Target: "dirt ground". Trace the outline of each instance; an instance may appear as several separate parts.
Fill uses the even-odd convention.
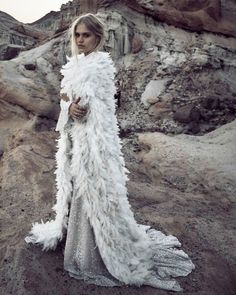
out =
[[[146,286],[136,287],[129,286],[108,288],[90,285],[72,278],[63,269],[63,252],[65,240],[61,242],[55,251],[42,252],[39,247],[26,244],[24,238],[30,229],[32,222],[36,221],[45,220],[51,216],[51,208],[54,201],[55,189],[53,172],[55,165],[53,154],[55,150],[54,142],[55,136],[45,132],[40,133],[32,139],[30,132],[22,132],[12,139],[11,149],[1,160],[1,181],[2,185],[1,198],[1,244],[0,248],[1,268],[0,282],[2,295],[14,294],[19,295],[46,295],[50,294],[67,295],[89,295],[93,294],[114,295],[152,295],[156,294],[165,295],[175,293]],[[130,153],[125,154],[128,169],[130,172],[128,185],[129,199],[136,217],[139,223],[148,224],[166,233],[177,236],[182,244],[182,248],[191,258],[197,268],[188,277],[178,279],[184,290],[178,294],[195,295],[236,295],[235,238],[235,196],[205,187],[201,189],[184,190],[180,184],[175,186],[171,183],[162,181],[158,185],[154,183],[147,168],[142,163],[134,162]]]

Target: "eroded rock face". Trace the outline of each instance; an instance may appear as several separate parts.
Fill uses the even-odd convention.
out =
[[[100,8],[107,7],[115,7],[120,5],[127,6],[143,14],[149,15],[159,20],[178,27],[189,29],[196,31],[207,31],[221,33],[232,36],[236,36],[236,31],[235,27],[236,23],[236,5],[234,1],[208,0],[195,1],[189,0],[171,1],[173,0],[156,0],[152,1],[148,0],[136,0],[128,1],[124,0],[116,1],[106,1],[102,0],[92,1],[80,1],[74,0],[71,5],[77,5],[78,1],[80,4],[80,9],[81,13],[86,12],[97,12]]]
[[[41,131],[54,129],[59,112],[59,107],[60,75],[59,70],[62,64],[65,63],[65,55],[63,47],[63,43],[59,37],[39,47],[23,53],[18,57],[10,61],[3,61],[0,65],[0,94],[1,108],[0,112],[1,126],[1,139],[0,146],[5,150],[7,138],[11,135],[15,128],[23,128],[23,126],[30,126],[35,130]]]
[[[54,33],[57,29],[63,26],[61,18],[61,14],[64,12],[61,13],[61,11],[52,11],[50,12],[38,20],[30,24],[32,27],[37,28],[43,30]]]
[[[138,1],[128,1],[127,4],[138,11],[144,9],[146,13],[151,15],[161,21],[174,25],[178,27],[184,28],[196,31],[204,31],[204,30],[212,32],[222,33],[227,35],[236,36],[236,31],[235,27],[236,23],[235,12],[236,6],[235,2],[231,1],[229,5],[234,9],[229,12],[227,1],[213,0],[203,0],[199,1],[185,0],[176,1],[168,0],[143,1],[136,0]]]
[[[31,48],[37,44],[42,40],[48,36],[48,32],[44,32],[25,24],[21,23],[9,15],[5,13],[0,11],[0,20],[1,18],[0,27],[0,60],[8,60],[13,58],[17,56],[20,51]]]
[[[54,32],[58,30],[67,29],[73,19],[80,14],[90,12],[95,13],[101,10],[111,9],[125,12],[127,8],[142,14],[152,17],[158,21],[173,25],[182,28],[200,32],[205,31],[220,33],[230,36],[236,36],[236,3],[232,0],[227,1],[221,0],[203,0],[199,1],[185,0],[176,1],[168,0],[157,0],[153,1],[147,0],[131,0],[133,1],[119,0],[114,1],[108,0],[98,0],[94,1],[74,0],[62,5],[60,13],[55,12],[51,12],[47,15],[33,24],[35,27],[42,28],[47,28]]]
[[[143,46],[142,50],[134,55],[125,55],[123,59],[118,60],[119,71],[117,78],[121,83],[121,106],[118,110],[122,128],[125,133],[137,130],[160,130],[164,132],[183,133],[194,133],[203,134],[214,129],[215,127],[231,121],[235,118],[236,92],[236,86],[234,78],[235,73],[236,38],[226,38],[208,33],[202,34],[192,33],[172,27],[168,27],[161,24],[153,24],[151,19],[146,18],[146,24],[138,23],[133,17],[132,21],[135,25],[135,30],[142,36]],[[146,88],[150,81],[162,81],[164,78],[167,82],[158,95],[157,102],[149,106],[141,103]],[[179,113],[181,109],[190,104],[199,110],[200,116],[197,126],[176,120],[175,112]],[[159,106],[162,108],[159,113]]]
[[[118,72],[116,78],[120,81],[121,89],[121,102],[118,114],[121,128],[123,133],[139,130],[159,130],[165,132],[202,134],[233,120],[235,116],[235,95],[236,91],[235,78],[235,61],[236,43],[235,38],[226,38],[208,33],[202,34],[192,33],[173,27],[154,22],[152,18],[140,14],[134,11],[127,10],[122,12],[114,11],[110,12],[109,8],[99,10],[98,15],[106,25],[106,42],[104,48],[112,53]],[[59,92],[59,68],[65,61],[65,54],[70,55],[69,43],[67,32],[61,32],[59,37],[27,53],[21,55],[24,60],[19,58],[8,64],[2,64],[1,98],[9,104],[9,99],[24,107],[35,115],[44,116],[50,120],[55,119],[58,113],[58,106],[55,113],[51,99],[46,97],[53,97],[54,101]],[[143,105],[140,100],[150,82],[156,83],[163,80],[167,81],[159,94],[151,98],[151,105]],[[191,108],[199,110],[200,116],[198,122],[189,120],[184,122],[174,114],[180,112],[191,104]],[[37,105],[36,109],[29,106],[29,96],[37,97],[37,89],[33,90],[32,86],[36,81],[40,80],[42,86],[37,81],[38,87],[42,89],[43,99],[35,99],[32,105]],[[135,37],[139,42],[136,53],[132,54]],[[44,53],[35,57],[42,47]],[[209,104],[212,98],[219,103]],[[34,70],[27,68],[30,63]],[[10,77],[18,77],[15,82]],[[47,83],[45,87],[45,76]]]

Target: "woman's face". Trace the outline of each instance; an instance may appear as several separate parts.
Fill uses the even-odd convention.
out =
[[[95,35],[94,33],[89,30],[88,29],[85,24],[78,24],[75,31],[75,35],[76,43],[77,45],[80,53],[84,53],[86,55],[93,51],[97,45],[98,41],[98,39]]]

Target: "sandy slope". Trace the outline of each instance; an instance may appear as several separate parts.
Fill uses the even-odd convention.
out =
[[[163,231],[177,236],[182,243],[182,247],[190,256],[196,265],[196,270],[188,277],[179,280],[185,290],[183,294],[210,295],[232,295],[236,293],[235,276],[235,248],[236,244],[235,233],[235,195],[236,190],[235,167],[235,134],[236,128],[235,121],[203,137],[192,137],[185,135],[170,137],[159,133],[139,135],[139,153],[127,139],[124,140],[124,149],[127,165],[130,171],[130,180],[128,184],[129,198],[138,221],[144,223],[149,224]],[[56,133],[47,131],[36,132],[32,129],[26,130],[20,129],[9,138],[7,146],[1,160],[0,170],[1,182],[1,244],[0,248],[1,268],[1,294],[41,294],[111,294],[115,295],[122,294],[169,294],[168,292],[145,286],[140,288],[132,287],[126,287],[109,289],[92,285],[88,286],[83,282],[71,279],[63,269],[63,256],[64,240],[59,246],[55,252],[42,252],[40,248],[28,245],[23,240],[34,221],[51,217],[51,208],[54,201],[55,191],[54,176],[55,162],[54,158]]]

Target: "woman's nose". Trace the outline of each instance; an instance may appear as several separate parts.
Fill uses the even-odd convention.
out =
[[[78,39],[79,44],[80,43],[83,43],[83,37],[81,35]]]

